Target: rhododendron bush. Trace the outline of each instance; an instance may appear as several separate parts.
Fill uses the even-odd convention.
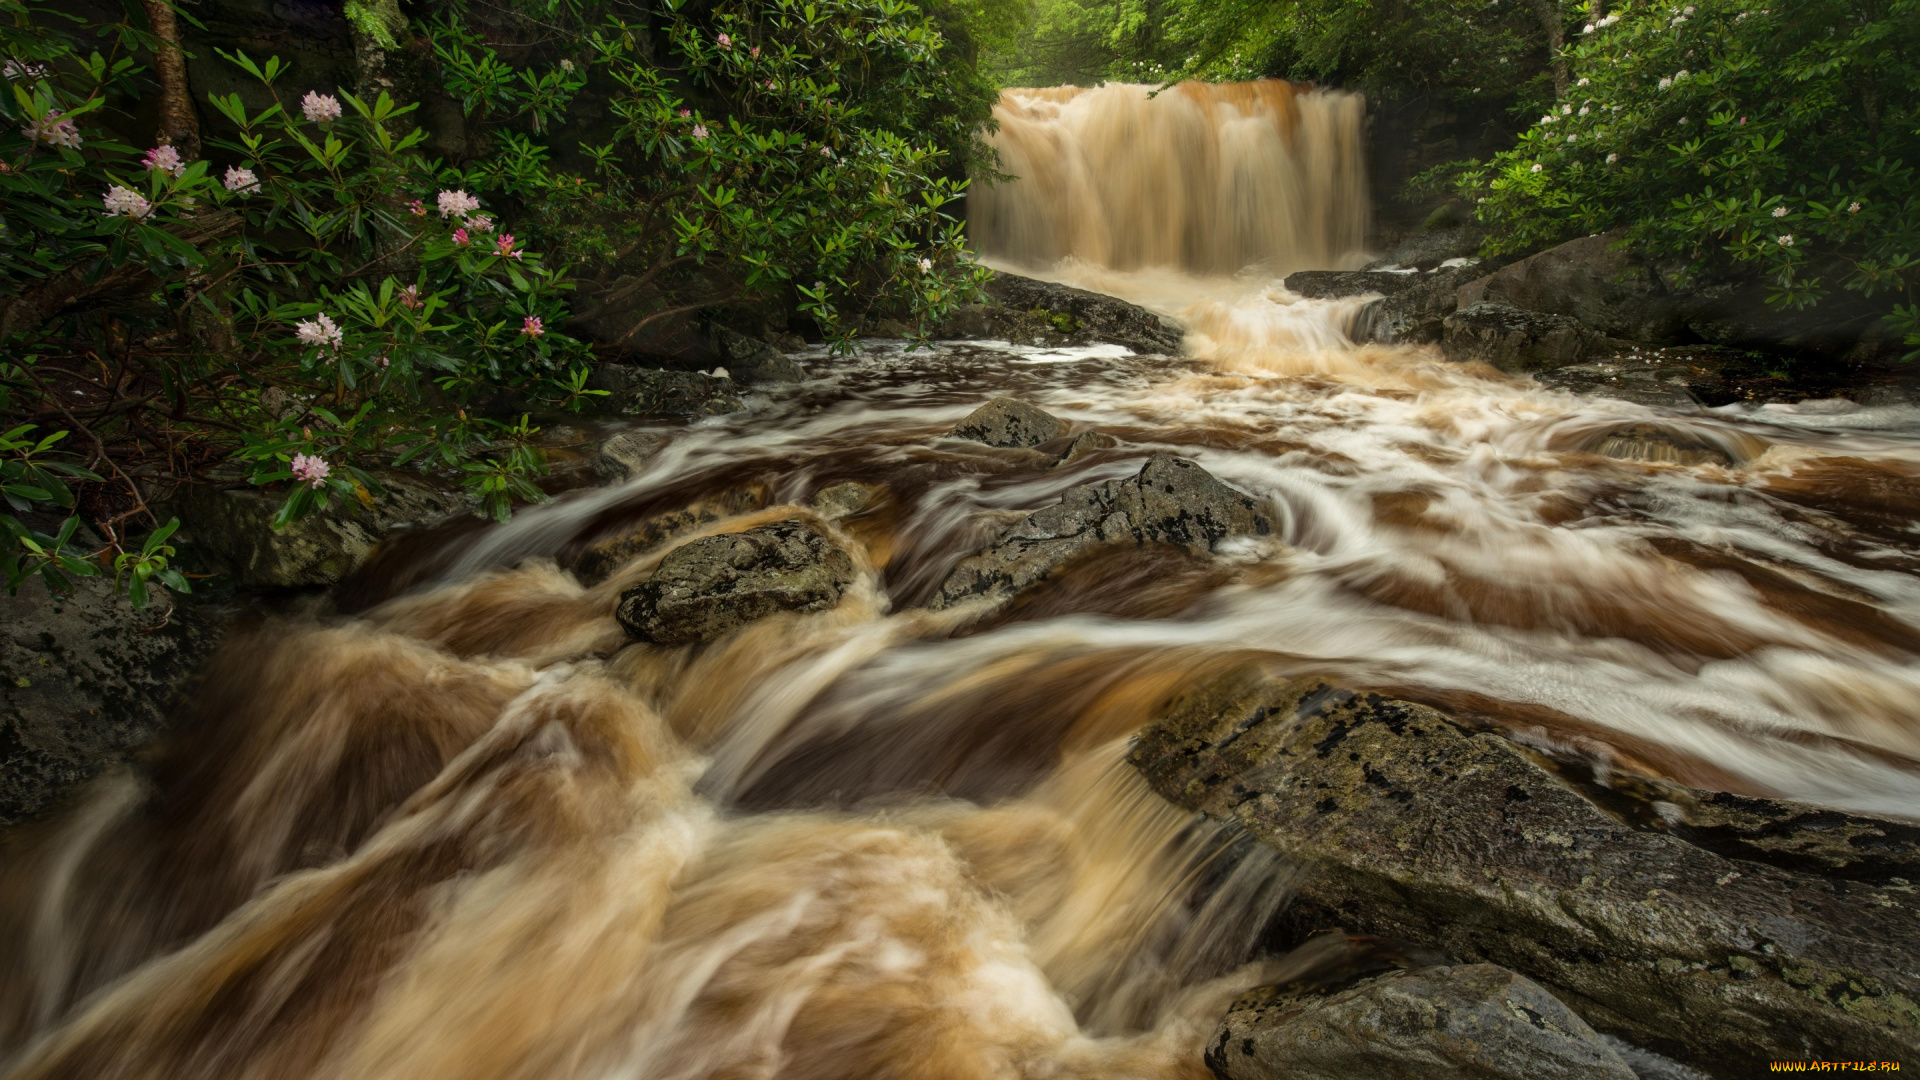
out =
[[[1494,249],[1517,251],[1622,227],[1636,249],[1693,272],[1725,268],[1764,274],[1772,286],[1769,302],[1788,308],[1812,306],[1839,289],[1890,300],[1893,330],[1920,347],[1920,42],[1920,4],[1913,0],[1684,0],[1678,3],[1632,6],[1588,19],[1567,52],[1575,82],[1508,152],[1463,174],[1461,187],[1495,231]]]
[[[451,157],[429,157],[416,103],[324,85],[272,58],[227,51],[200,60],[227,65],[246,85],[193,102],[208,138],[129,140],[138,99],[152,87],[138,59],[156,46],[145,25],[81,26],[57,14],[58,0],[32,0],[0,32],[7,92],[0,104],[0,409],[8,429],[4,559],[8,585],[122,568],[143,582],[166,568],[168,527],[153,508],[171,485],[229,459],[280,500],[276,528],[332,501],[379,499],[384,469],[421,468],[463,479],[490,517],[543,496],[533,482],[545,469],[527,414],[578,407],[594,396],[581,316],[631,312],[622,344],[639,345],[674,321],[736,303],[799,310],[828,341],[847,348],[857,315],[881,313],[927,325],[976,293],[983,273],[965,256],[954,210],[992,94],[947,70],[953,47],[916,6],[896,0],[752,0],[704,10],[696,21],[671,3],[635,27],[580,3],[549,14],[575,20],[558,42],[498,55],[498,25],[473,22],[455,5],[411,31],[432,37],[435,74],[468,120]],[[596,137],[546,146],[591,84]]]

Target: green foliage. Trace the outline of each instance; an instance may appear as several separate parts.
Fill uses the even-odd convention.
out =
[[[1276,77],[1334,83],[1379,93],[1402,94],[1437,90],[1468,97],[1506,98],[1541,74],[1547,56],[1540,16],[1526,0],[1397,0],[1391,3],[1359,0],[1036,0],[1033,29],[1018,45],[995,59],[1006,80],[1017,84],[1088,83],[1104,79],[1159,82],[1188,78],[1224,80]]]
[[[454,20],[436,26],[435,45],[449,89],[472,115],[493,120],[493,152],[463,164],[457,179],[471,188],[519,198],[550,239],[591,271],[587,313],[637,312],[628,337],[642,339],[648,328],[693,311],[758,300],[792,304],[841,348],[851,343],[853,307],[903,313],[927,325],[975,294],[986,273],[967,254],[955,206],[969,166],[985,156],[977,128],[986,117],[992,92],[970,76],[933,20],[905,0],[734,0],[692,17],[681,3],[669,2],[649,26],[609,19],[584,36],[587,50],[544,67],[514,67]],[[536,139],[580,87],[605,78],[612,124],[581,146],[585,168],[565,168]],[[669,64],[652,58],[662,38],[673,57]]]
[[[1696,0],[1626,11],[1585,32],[1570,52],[1577,81],[1567,98],[1489,165],[1464,169],[1459,184],[1494,230],[1493,250],[1523,250],[1576,236],[1623,228],[1637,249],[1702,271],[1727,268],[1764,275],[1773,287],[1768,302],[1790,308],[1811,306],[1837,287],[1866,295],[1905,294],[1893,317],[1912,345],[1920,345],[1914,302],[1920,295],[1920,75],[1920,4],[1913,0]]]

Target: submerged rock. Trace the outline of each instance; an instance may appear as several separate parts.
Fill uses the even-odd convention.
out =
[[[1583,1020],[1537,983],[1492,964],[1432,967],[1378,977],[1330,995],[1290,994],[1272,986],[1251,992],[1235,1002],[1208,1047],[1205,1063],[1223,1080],[1636,1080],[1621,1057]]]
[[[1089,431],[1081,434],[1074,439],[1062,453],[1055,465],[1068,465],[1102,449],[1109,449],[1118,446],[1118,440],[1107,434]]]
[[[1288,290],[1304,297],[1316,299],[1330,299],[1377,294],[1391,296],[1427,284],[1424,275],[1414,272],[1370,271],[1300,271],[1287,276],[1283,282]]]
[[[283,498],[251,487],[222,488],[206,484],[190,488],[171,510],[180,516],[183,525],[177,542],[195,558],[207,559],[211,568],[228,574],[247,588],[286,588],[334,585],[367,559],[381,539],[395,530],[424,527],[471,511],[474,503],[466,493],[440,488],[410,473],[388,472],[379,475],[386,494],[365,500],[339,499],[278,531],[270,526]]]
[[[770,504],[772,494],[764,485],[748,484],[725,489],[711,496],[637,517],[613,535],[600,540],[566,563],[583,582],[593,584],[604,580],[624,563],[700,526],[764,508]]]
[[[644,467],[668,442],[667,436],[659,432],[627,431],[615,435],[602,442],[590,459],[595,477],[610,482],[623,482],[638,474]]]
[[[970,414],[951,430],[950,435],[1002,448],[1031,447],[1065,436],[1069,429],[1068,423],[1034,406],[1014,399],[1001,397],[993,399]]]
[[[885,490],[884,485],[848,481],[828,486],[815,493],[808,503],[825,517],[831,520],[852,516],[868,509],[880,500]]]
[[[1618,459],[1652,463],[1688,465],[1709,464],[1729,465],[1733,461],[1726,452],[1702,440],[1688,437],[1652,424],[1639,424],[1626,427],[1609,434],[1596,445],[1594,453]]]
[[[1464,730],[1433,709],[1312,679],[1278,680],[1249,665],[1179,696],[1137,740],[1130,758],[1157,791],[1183,806],[1238,823],[1310,873],[1279,929],[1296,933],[1331,925],[1428,943],[1465,962],[1495,963],[1539,981],[1599,1029],[1715,1073],[1762,1071],[1768,1059],[1894,1059],[1920,1052],[1920,908],[1906,879],[1845,880],[1789,870],[1753,854],[1764,816],[1745,811],[1745,826],[1706,825],[1732,834],[1710,851],[1680,833],[1624,824],[1503,737]],[[1890,841],[1900,826],[1848,817]],[[1654,820],[1685,819],[1685,806],[1670,802]],[[1717,806],[1717,797],[1693,792],[1692,802]]]
[[[737,533],[707,537],[684,544],[668,554],[649,578],[622,594],[615,616],[629,635],[639,640],[671,645],[713,641],[757,619],[779,612],[812,612],[835,607],[855,575],[851,557],[814,528],[799,521],[783,521]]]
[[[1448,359],[1458,362],[1479,361],[1511,373],[1535,372],[1577,363],[1604,348],[1604,339],[1573,318],[1530,311],[1502,304],[1486,302],[1456,311],[1443,319],[1442,345]]]
[[[1202,554],[1229,537],[1270,536],[1274,525],[1253,497],[1226,485],[1191,460],[1155,454],[1134,477],[1068,489],[1058,504],[1038,510],[1006,531],[993,547],[962,560],[948,576],[930,606],[938,610],[978,596],[1004,599],[1040,581],[1070,561],[1111,544],[1164,544]]]

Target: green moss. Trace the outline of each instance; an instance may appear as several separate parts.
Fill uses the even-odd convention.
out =
[[[408,23],[398,7],[397,0],[346,0],[343,13],[352,25],[386,51],[396,50],[399,46],[396,34],[404,29]]]

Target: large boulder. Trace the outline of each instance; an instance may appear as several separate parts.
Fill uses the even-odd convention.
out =
[[[1568,317],[1605,336],[1663,344],[1678,342],[1688,331],[1676,299],[1670,296],[1656,273],[1628,253],[1620,236],[1608,234],[1576,239],[1512,263],[1463,285],[1457,292],[1457,305],[1463,311],[1481,303],[1496,303],[1531,312]]]
[[[218,610],[156,588],[150,606],[136,612],[108,579],[79,579],[68,594],[52,594],[38,581],[29,581],[15,594],[0,593],[0,825],[39,814],[73,785],[120,760],[160,732],[179,689],[210,653],[217,637]]]
[[[1279,679],[1249,664],[1180,694],[1137,739],[1129,757],[1157,791],[1184,807],[1242,825],[1309,875],[1275,932],[1299,935],[1329,925],[1427,943],[1464,962],[1497,964],[1537,980],[1596,1028],[1717,1074],[1747,1075],[1778,1059],[1899,1059],[1920,1053],[1920,909],[1905,876],[1881,876],[1920,850],[1911,827],[1774,802],[1768,809],[1667,785],[1624,820],[1590,800],[1524,750],[1496,735],[1465,730],[1431,708],[1346,689],[1318,678]],[[1818,871],[1852,858],[1849,876]],[[1610,797],[1627,800],[1627,787],[1616,782]]]
[[[950,433],[953,437],[980,442],[990,446],[1008,448],[1037,446],[1064,436],[1069,432],[1069,423],[1029,404],[1005,397],[993,399],[965,417]]]
[[[1272,986],[1246,994],[1233,1005],[1208,1047],[1205,1062],[1221,1080],[1634,1080],[1635,1073],[1587,1023],[1534,981],[1492,964],[1432,967],[1382,976],[1330,995],[1288,993]]]
[[[1484,301],[1444,317],[1442,347],[1448,359],[1458,362],[1482,362],[1511,373],[1530,373],[1575,364],[1609,349],[1606,340],[1573,318],[1541,313]]]
[[[1001,332],[1009,323],[1020,324],[1025,317],[1037,315],[1060,336],[1060,343],[1104,342],[1123,345],[1138,353],[1178,354],[1184,335],[1178,326],[1143,308],[1106,295],[998,271],[985,287],[992,302],[986,313],[995,333]]]
[[[804,381],[807,373],[799,364],[770,343],[725,327],[715,326],[712,331],[715,352],[722,358],[725,368],[733,380],[743,385],[792,384]]]
[[[1472,266],[1452,266],[1406,277],[1413,279],[1405,287],[1369,304],[1360,312],[1350,333],[1353,341],[1389,344],[1434,344],[1442,339],[1445,319],[1457,309],[1457,289],[1466,282],[1485,273],[1483,268]],[[1370,280],[1378,275],[1368,274]]]
[[[648,579],[623,593],[615,615],[621,625],[634,639],[661,644],[678,645],[716,640],[753,621],[778,612],[814,612],[834,607],[855,576],[851,556],[814,528],[800,521],[783,521],[737,533],[707,537],[684,544],[668,554]]]
[[[183,520],[178,540],[192,559],[205,560],[210,569],[228,574],[247,588],[282,588],[328,586],[339,582],[366,560],[383,537],[397,530],[423,528],[473,510],[474,502],[466,493],[439,487],[413,474],[389,471],[377,475],[386,493],[365,500],[339,499],[278,531],[270,525],[283,497],[248,486],[221,486],[212,482],[191,486],[170,509]]]
[[[1202,554],[1229,537],[1267,536],[1273,532],[1273,521],[1253,497],[1226,485],[1191,460],[1155,454],[1135,476],[1069,489],[1058,504],[1038,510],[1007,530],[991,548],[962,560],[945,580],[930,606],[939,610],[975,598],[1005,599],[1043,580],[1069,562],[1112,545],[1162,544]]]

